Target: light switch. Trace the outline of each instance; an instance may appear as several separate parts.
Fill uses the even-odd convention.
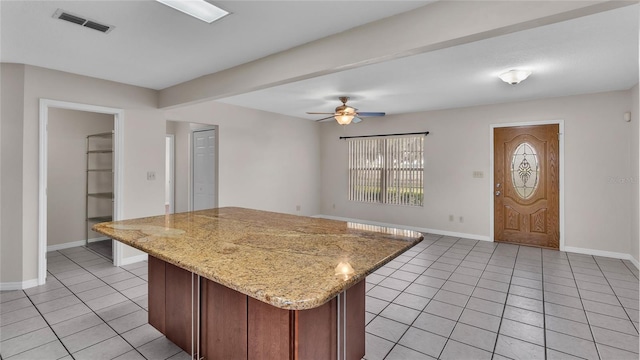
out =
[[[147,180],[151,181],[155,180],[156,175],[155,171],[148,171],[147,174]]]
[[[483,171],[473,171],[473,178],[483,178],[484,176],[484,175]]]

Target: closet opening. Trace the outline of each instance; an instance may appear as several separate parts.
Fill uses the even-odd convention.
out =
[[[105,262],[98,257],[106,258],[116,266],[121,265],[122,244],[91,231],[91,227],[98,222],[117,220],[121,217],[122,173],[122,132],[124,115],[121,109],[43,99],[40,102],[39,174],[38,269],[38,285],[46,283],[47,267],[47,253],[77,247],[86,247],[96,253],[95,261]]]

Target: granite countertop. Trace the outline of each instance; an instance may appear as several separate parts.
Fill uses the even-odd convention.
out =
[[[332,220],[230,207],[96,224],[94,230],[165,261],[264,302],[283,309],[300,310],[315,308],[330,300],[423,239],[422,234],[418,232]]]

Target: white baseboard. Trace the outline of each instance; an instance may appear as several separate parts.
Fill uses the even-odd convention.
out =
[[[143,261],[147,261],[148,259],[148,254],[143,254],[139,255],[130,257],[124,258],[122,260],[121,266],[127,265]]]
[[[490,237],[481,235],[455,232],[432,229],[403,225],[392,224],[358,219],[339,217],[327,215],[315,215],[311,217],[343,221],[359,223],[378,226],[388,227],[411,230],[420,232],[446,236],[456,237],[476,240],[487,241],[491,241]]]
[[[640,268],[638,262],[632,255],[623,253],[592,249],[584,248],[564,246],[564,251],[588,255],[606,257],[611,258],[629,260],[636,268]]]
[[[389,227],[412,230],[427,233],[439,235],[464,238],[485,241],[492,241],[489,236],[454,232],[432,229],[401,225],[385,223],[365,220],[341,217],[326,215],[314,215],[312,217],[360,223],[371,225]],[[629,260],[636,268],[640,268],[638,260],[629,254],[582,248],[565,246],[563,251],[583,254],[597,256],[607,257],[619,259]]]
[[[66,243],[47,246],[47,252],[61,250],[74,247],[84,246],[86,242],[85,240],[77,240],[79,241],[68,242]],[[106,240],[111,239],[107,237],[98,237],[100,238],[95,238],[89,239],[89,243]]]
[[[47,246],[47,252],[55,251],[75,247],[84,246],[85,244],[85,240],[78,240],[80,241],[75,241],[71,242]]]
[[[37,286],[38,286],[38,279],[31,279],[26,281],[18,282],[8,282],[0,283],[0,291],[22,290]]]

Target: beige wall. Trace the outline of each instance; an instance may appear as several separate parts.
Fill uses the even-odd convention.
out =
[[[164,111],[157,110],[157,91],[30,66],[2,64],[2,102],[0,132],[0,196],[2,200],[0,207],[0,280],[4,283],[31,280],[37,277],[38,225],[38,100],[43,98],[124,109],[124,219],[161,214],[164,209],[164,159],[166,119],[219,125],[219,206],[240,206],[305,215],[323,214],[357,218],[489,237],[489,124],[556,119],[565,119],[566,246],[638,254],[636,228],[631,217],[637,209],[637,200],[632,200],[632,185],[610,182],[611,177],[631,178],[639,173],[633,167],[637,162],[638,151],[628,151],[637,147],[637,109],[631,124],[621,121],[622,114],[631,108],[638,109],[637,96],[628,91],[393,116],[343,128],[330,123],[320,125],[300,119],[213,102]],[[337,140],[337,136],[430,130],[427,140],[426,203],[425,208],[386,207],[346,202],[346,170],[345,143]],[[448,214],[465,217],[464,223],[448,222]],[[145,180],[147,171],[156,171],[156,181]],[[484,171],[485,178],[471,178],[474,170]],[[137,256],[139,252],[127,247],[125,257]]]
[[[100,133],[111,132],[114,126],[114,116],[110,115],[81,111],[51,108],[48,115],[48,153],[47,246],[86,240],[85,204],[87,200],[85,195],[86,165],[86,147],[87,135]],[[112,181],[110,172],[90,174],[91,188],[95,192],[111,191]],[[89,199],[91,215],[106,215],[112,213],[112,202],[107,199]],[[112,166],[111,154],[90,155],[90,164],[95,168],[107,168]],[[111,141],[99,140],[93,144],[92,150],[103,149],[110,146]],[[88,238],[102,237],[98,233],[90,232]]]
[[[219,206],[236,206],[303,215],[313,215],[318,213],[319,185],[319,158],[318,125],[301,119],[214,102],[209,102],[177,109],[167,110],[165,114],[167,119],[185,122],[218,125],[218,155]],[[178,163],[185,164],[184,160],[176,159],[176,198],[185,196],[178,194],[189,185],[177,178],[182,174],[188,173],[188,168],[178,167]],[[177,201],[177,210],[185,210],[185,203]],[[176,145],[183,147],[180,143],[176,135]],[[301,211],[296,211],[296,205],[300,205]]]
[[[10,64],[1,64],[0,71],[1,80],[0,139],[0,198],[0,283],[22,281],[22,260],[23,255],[22,242],[22,211],[23,205],[21,201],[23,170],[21,140],[23,135],[24,91],[24,65]]]
[[[4,194],[12,194],[11,204],[12,212],[8,214],[2,209],[2,266],[21,271],[2,277],[2,282],[18,282],[37,278],[38,238],[38,133],[39,99],[43,98],[124,109],[124,170],[123,219],[144,216],[162,214],[164,207],[164,156],[157,156],[164,153],[164,142],[165,124],[161,113],[157,108],[157,91],[31,66],[24,66],[24,92],[22,109],[15,109],[15,125],[23,129],[6,135],[11,135],[12,142],[2,142],[2,154],[11,154],[19,159],[2,163],[3,207],[6,199]],[[3,88],[5,76],[18,76],[19,69],[12,65],[2,64]],[[124,258],[141,254],[136,249],[125,248]],[[156,171],[156,180],[152,182],[146,180],[146,171]],[[20,80],[9,87],[13,93],[20,93]],[[3,141],[5,137],[5,126],[4,106],[6,102],[3,96]],[[22,247],[22,254],[15,252],[5,252],[4,249],[14,249]],[[12,100],[14,104],[20,100],[18,96]],[[12,235],[4,237],[4,231]],[[15,174],[8,178],[4,174]]]
[[[322,173],[321,214],[418,227],[467,234],[480,238],[489,238],[491,190],[489,183],[490,163],[490,124],[564,119],[565,123],[565,246],[592,249],[628,254],[630,250],[631,185],[612,183],[611,178],[623,178],[631,175],[629,147],[631,142],[631,125],[622,120],[623,113],[631,107],[630,91],[622,91],[591,95],[576,96],[535,101],[408,114],[367,120],[360,124],[343,128],[333,123],[326,123],[321,126],[321,145]],[[425,207],[382,206],[347,201],[347,146],[338,136],[426,131],[431,131],[425,142]],[[484,178],[472,178],[473,171],[483,171]],[[449,214],[455,215],[456,222],[449,222]],[[463,223],[456,221],[460,215],[464,217]]]
[[[631,90],[631,99],[632,105],[630,109],[632,115],[630,137],[631,135],[631,165],[630,163],[631,172],[630,185],[632,190],[631,195],[632,202],[631,211],[631,245],[630,254],[635,258],[636,262],[640,261],[640,173],[640,128],[639,124],[640,120],[639,111],[640,113],[639,100],[639,86],[637,85]]]

